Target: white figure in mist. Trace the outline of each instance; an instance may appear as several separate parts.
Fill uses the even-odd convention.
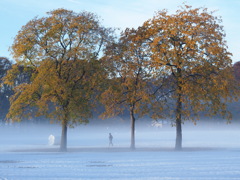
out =
[[[51,134],[48,138],[48,143],[50,146],[54,145],[55,141],[55,136]]]
[[[60,145],[60,137],[56,136],[55,136],[51,134],[48,138],[48,144],[51,146],[56,145]]]
[[[109,147],[112,146],[113,146],[113,142],[111,141],[113,141],[113,137],[111,133],[109,133]]]

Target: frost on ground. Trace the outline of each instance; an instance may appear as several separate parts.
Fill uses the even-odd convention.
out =
[[[178,152],[173,150],[175,138],[175,129],[170,127],[154,128],[150,127],[146,128],[137,128],[136,135],[136,144],[137,148],[135,152],[129,150],[129,130],[124,127],[120,129],[116,127],[103,127],[93,128],[89,126],[80,127],[68,130],[68,142],[69,152],[65,153],[58,152],[59,145],[49,145],[49,136],[60,136],[61,128],[56,126],[44,127],[37,126],[25,127],[18,126],[6,127],[0,127],[1,136],[0,139],[0,180],[36,180],[40,179],[49,180],[68,180],[75,179],[82,180],[94,179],[113,180],[111,179],[150,180],[240,180],[240,130],[238,124],[224,127],[194,126],[190,128],[187,126],[183,126],[183,143],[184,151]],[[113,139],[114,147],[108,148],[108,133],[110,132],[114,135]]]
[[[146,180],[150,179],[156,180],[160,179],[165,180],[233,180],[240,179],[240,150],[228,150],[210,151],[198,151],[168,152],[165,151],[161,152],[145,151],[147,152],[84,152],[62,153],[44,153],[30,152],[26,153],[22,152],[14,153],[1,153],[0,156],[0,179],[33,180],[43,179],[46,180],[56,180],[61,179],[65,180],[78,179],[82,179],[86,180],[91,179],[101,179],[105,180],[120,179],[139,179]]]

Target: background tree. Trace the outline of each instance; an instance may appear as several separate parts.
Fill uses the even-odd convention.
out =
[[[130,148],[135,150],[135,123],[136,119],[150,112],[150,105],[153,100],[154,91],[156,91],[157,87],[155,87],[152,80],[153,78],[152,73],[153,69],[150,65],[150,57],[146,48],[145,42],[140,38],[143,31],[140,29],[137,30],[133,29],[126,29],[122,34],[118,42],[113,44],[106,49],[106,55],[104,58],[105,65],[108,69],[110,79],[109,80],[109,87],[102,95],[102,102],[105,106],[106,111],[103,113],[103,117],[111,117],[123,113],[124,113],[126,109],[129,113],[131,121],[131,143]]]
[[[16,86],[14,90],[15,94],[11,98],[11,105],[8,117],[14,120],[20,120],[25,117],[40,116],[44,116],[55,119],[61,122],[62,126],[62,132],[60,150],[67,151],[67,127],[72,126],[78,123],[87,123],[91,115],[91,111],[94,105],[92,98],[94,90],[100,87],[99,84],[105,75],[103,69],[100,69],[100,63],[98,60],[99,54],[104,46],[109,37],[110,30],[101,26],[96,15],[88,12],[75,13],[75,12],[63,9],[58,9],[48,13],[48,17],[39,18],[35,18],[27,23],[18,33],[12,46],[12,52],[18,65],[22,65],[27,72],[31,68],[31,81],[28,83],[23,83]],[[11,70],[7,76],[5,82],[9,84],[13,84],[15,78],[17,78],[17,74],[15,70]]]
[[[238,61],[234,63],[233,66],[233,72],[235,79],[233,80],[236,80],[231,82],[234,84],[235,84],[237,90],[238,89],[239,91],[240,87],[239,89],[240,85],[240,61]],[[239,107],[239,98],[238,101],[234,102],[228,104],[228,109],[230,109],[233,117],[233,121],[234,120],[238,121],[239,118],[238,117],[240,116]]]
[[[12,88],[9,86],[3,83],[3,79],[6,75],[8,70],[11,68],[12,64],[12,62],[8,59],[4,57],[0,57],[0,90],[0,117],[1,121],[4,121],[10,105],[8,97],[9,98],[13,93]]]
[[[176,143],[175,148],[179,150],[182,148],[182,125],[183,120],[191,119],[193,120],[198,119],[199,113],[203,112],[209,116],[219,113],[224,116],[229,117],[226,107],[226,101],[230,100],[230,96],[234,96],[231,82],[233,78],[231,71],[231,55],[227,49],[226,41],[224,40],[225,34],[220,18],[213,16],[213,12],[208,12],[208,9],[198,8],[193,9],[191,6],[186,5],[177,10],[175,14],[169,15],[166,10],[160,11],[151,19],[145,22],[143,26],[146,30],[146,34],[144,38],[147,39],[152,53],[152,64],[156,69],[160,68],[164,68],[164,72],[169,74],[171,79],[169,86],[172,90],[171,96],[168,97],[175,100],[174,110],[176,129]]]
[[[233,69],[234,75],[236,80],[239,82],[240,82],[240,61],[239,61],[235,63],[234,62]]]

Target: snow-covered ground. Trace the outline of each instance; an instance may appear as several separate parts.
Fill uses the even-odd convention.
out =
[[[48,138],[51,134],[59,137],[61,130],[60,126],[52,125],[47,126],[31,125],[21,126],[23,125],[3,126],[0,127],[0,180],[36,180],[41,179],[46,180],[97,179],[110,180],[114,179],[159,180],[240,180],[240,126],[235,124],[222,126],[216,125],[211,127],[206,125],[201,125],[197,126],[187,125],[183,125],[183,151],[179,152],[173,150],[175,139],[175,128],[169,127],[158,128],[148,127],[143,128],[137,127],[136,132],[136,151],[129,151],[129,132],[128,127],[103,127],[83,126],[68,130],[68,142],[69,152],[63,153],[57,151],[58,146],[52,146],[48,145]],[[113,133],[114,139],[113,138],[114,148],[108,148],[108,132]]]
[[[168,152],[169,151],[157,152],[150,151],[142,152],[85,152],[63,153],[49,153],[27,152],[9,153],[5,152],[0,154],[0,179],[35,180],[41,179],[48,180],[56,180],[61,179],[65,180],[78,179],[102,179],[104,180],[121,179],[164,180],[235,180],[240,179],[240,150],[218,150],[216,151],[198,151]]]

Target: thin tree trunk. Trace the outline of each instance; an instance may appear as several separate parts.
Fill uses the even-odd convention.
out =
[[[67,122],[68,121],[64,120],[62,122],[62,131],[61,138],[60,151],[62,152],[66,152],[67,150]]]
[[[176,104],[177,108],[176,109],[176,139],[175,150],[181,150],[182,148],[182,116],[181,112],[182,114],[182,108],[181,95],[179,92]]]
[[[177,85],[177,89],[178,87],[177,94],[176,111],[176,139],[175,150],[181,150],[182,148],[182,72],[181,68],[177,68],[177,78],[178,76]]]
[[[133,105],[130,109],[131,124],[131,143],[130,147],[133,151],[135,148],[135,120],[134,113],[134,109]]]
[[[182,130],[181,123],[181,119],[176,119],[176,139],[175,150],[181,150],[182,148]]]

